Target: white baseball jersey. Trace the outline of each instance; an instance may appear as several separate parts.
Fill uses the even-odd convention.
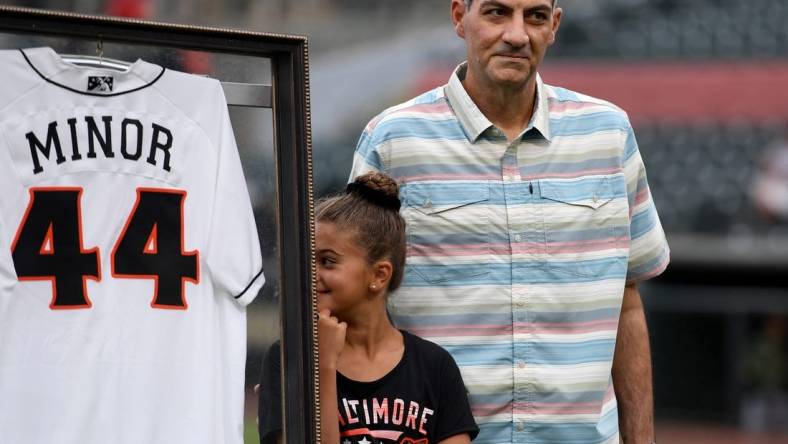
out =
[[[0,444],[110,443],[117,444],[242,443],[246,333],[245,308],[264,283],[257,232],[223,92],[218,81],[177,72],[139,60],[125,72],[79,67],[65,62],[50,48],[0,51],[0,216],[4,237],[9,240],[0,253],[0,270],[15,269],[16,278],[11,289],[0,290]]]
[[[5,260],[0,260],[0,299],[2,295],[12,290],[13,286],[17,279],[12,262]],[[4,253],[8,252],[10,247],[9,234],[5,227],[1,213],[0,215],[0,251]]]

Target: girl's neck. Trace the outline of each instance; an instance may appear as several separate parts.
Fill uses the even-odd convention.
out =
[[[355,353],[362,353],[372,360],[376,354],[387,347],[397,343],[401,343],[401,334],[391,323],[384,310],[375,310],[375,311],[348,321],[345,343],[345,349],[351,350]]]
[[[394,369],[401,360],[404,354],[404,339],[401,332],[393,326],[386,315],[385,305],[376,310],[364,310],[365,316],[354,316],[346,321],[348,325],[345,340],[345,345],[339,357],[337,368],[338,372],[352,380],[369,382],[378,380]]]

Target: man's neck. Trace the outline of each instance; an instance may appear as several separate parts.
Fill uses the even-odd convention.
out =
[[[536,75],[531,76],[524,87],[506,88],[483,81],[473,76],[469,69],[462,83],[468,94],[484,116],[498,128],[503,131],[509,141],[513,140],[522,133],[531,120],[535,109],[536,93]]]

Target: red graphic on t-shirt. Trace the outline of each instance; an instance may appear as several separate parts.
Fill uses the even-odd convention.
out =
[[[429,442],[428,438],[421,438],[417,440],[414,439],[409,437],[407,437],[402,440],[399,444],[429,444]]]
[[[374,438],[374,442],[382,441],[399,444],[429,444],[427,428],[428,421],[434,416],[434,410],[415,401],[392,397],[376,397],[357,399],[343,397],[340,402],[339,411],[340,436],[344,438],[363,439],[355,442],[362,444],[368,444],[367,437]],[[404,437],[407,433],[414,437]]]
[[[340,433],[340,437],[349,437],[354,436],[365,435],[370,436],[374,438],[395,441],[403,434],[403,432],[394,430],[371,430],[367,428],[360,428],[351,430],[343,431]]]

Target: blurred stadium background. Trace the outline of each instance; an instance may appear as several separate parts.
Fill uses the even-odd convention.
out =
[[[658,441],[666,444],[715,443],[727,444],[788,443],[788,98],[788,0],[560,0],[565,20],[541,74],[545,81],[609,100],[627,110],[633,123],[649,174],[650,185],[672,248],[672,264],[664,275],[642,287],[652,340]],[[449,0],[370,1],[366,0],[184,0],[170,2],[151,0],[10,1],[14,5],[89,13],[121,15],[176,22],[305,35],[309,37],[316,196],[341,190],[348,176],[355,142],[366,122],[380,110],[445,82],[455,65],[464,58],[464,43],[454,35],[449,18]],[[275,290],[250,309],[250,348],[247,378],[250,385],[258,378],[260,355],[276,335]],[[248,442],[254,442],[254,395],[249,395]]]

